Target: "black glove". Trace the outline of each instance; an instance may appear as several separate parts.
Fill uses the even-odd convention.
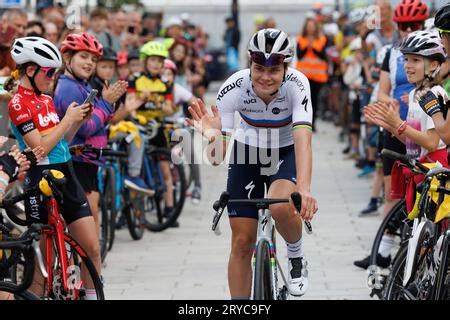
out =
[[[435,114],[439,112],[444,112],[443,107],[440,102],[440,100],[430,89],[429,91],[419,98],[418,102],[423,111],[430,117]]]
[[[32,167],[36,165],[38,161],[34,153],[30,150],[26,151],[23,151],[22,154],[25,155],[26,158],[29,162],[30,160],[30,167]]]

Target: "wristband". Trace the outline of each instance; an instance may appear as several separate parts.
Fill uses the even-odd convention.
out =
[[[403,134],[407,127],[407,122],[405,121],[403,121],[399,126],[397,129],[397,133],[400,137],[401,134]]]

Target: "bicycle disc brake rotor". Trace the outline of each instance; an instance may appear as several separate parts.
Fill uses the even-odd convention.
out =
[[[68,282],[68,289],[66,293],[63,293],[63,289],[62,278],[60,274],[54,276],[53,283],[52,282],[53,288],[53,293],[56,299],[61,300],[78,300],[79,296],[80,289],[82,284],[80,274],[81,274],[79,266],[72,265],[67,268]]]

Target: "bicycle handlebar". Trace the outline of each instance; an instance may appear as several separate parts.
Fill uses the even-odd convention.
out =
[[[223,192],[218,200],[213,203],[213,208],[216,212],[213,218],[212,229],[217,235],[216,228],[218,227],[218,223],[226,206],[229,204],[237,204],[250,205],[254,206],[258,209],[268,209],[271,204],[282,203],[288,203],[290,199],[231,199],[230,201],[230,196],[228,192]],[[301,210],[301,195],[297,192],[293,192],[291,195],[291,199],[297,211],[300,212]],[[308,234],[312,234],[312,227],[310,222],[304,221],[306,227],[306,231]]]
[[[127,152],[123,151],[119,151],[113,150],[110,148],[101,148],[93,147],[90,145],[74,145],[69,148],[71,154],[78,155],[83,154],[87,155],[92,154],[96,156],[91,158],[94,160],[99,160],[102,156],[109,157],[115,157],[122,158],[128,157],[128,156]]]
[[[430,169],[428,168],[418,161],[409,157],[406,155],[398,153],[388,149],[382,149],[381,154],[392,159],[401,161],[403,164],[407,165],[410,169],[414,170],[418,167],[423,174],[427,173]]]

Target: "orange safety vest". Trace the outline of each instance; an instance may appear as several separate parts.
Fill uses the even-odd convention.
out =
[[[309,79],[317,82],[324,83],[328,81],[328,63],[325,61],[318,58],[311,48],[308,48],[306,54],[296,63],[296,68],[304,74]],[[325,36],[320,36],[318,39],[314,40],[312,47],[317,51],[322,51],[326,44],[327,40]],[[305,50],[308,45],[308,38],[301,36],[297,37],[297,42],[301,50]]]

